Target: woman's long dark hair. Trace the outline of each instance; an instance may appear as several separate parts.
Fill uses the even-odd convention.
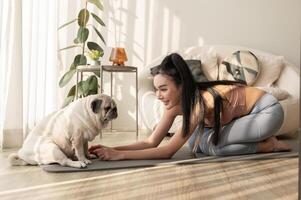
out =
[[[152,68],[151,71],[152,76],[159,74],[169,75],[178,87],[181,85],[182,87],[181,104],[183,112],[183,117],[182,132],[184,137],[188,134],[190,126],[190,119],[191,113],[196,103],[196,92],[197,86],[193,80],[193,77],[186,63],[179,54],[174,53],[165,57],[160,65]]]
[[[240,83],[235,81],[219,81],[201,82],[199,83],[195,82],[192,74],[187,64],[184,60],[180,55],[176,53],[172,53],[164,58],[160,65],[151,68],[151,75],[154,76],[158,74],[162,74],[170,76],[177,86],[181,85],[182,89],[181,99],[181,103],[183,115],[182,132],[184,138],[190,131],[190,122],[191,114],[197,103],[200,102],[201,111],[199,121],[200,128],[203,129],[204,125],[204,118],[205,108],[203,99],[200,94],[200,90],[206,90],[210,92],[213,96],[214,100],[214,117],[215,121],[214,128],[213,143],[216,145],[218,141],[218,134],[220,130],[220,115],[222,108],[222,99],[220,95],[217,91],[212,88],[212,86],[217,85],[228,85]]]

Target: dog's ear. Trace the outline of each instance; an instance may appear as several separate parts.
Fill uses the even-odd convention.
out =
[[[91,104],[91,108],[94,113],[98,113],[100,110],[102,102],[102,100],[98,99],[94,99],[96,100],[93,100]]]

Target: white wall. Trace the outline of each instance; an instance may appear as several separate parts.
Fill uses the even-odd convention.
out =
[[[137,66],[140,70],[153,59],[163,54],[166,54],[171,51],[194,45],[207,44],[224,44],[244,46],[262,50],[278,55],[282,55],[288,60],[298,66],[300,66],[300,34],[301,0],[295,0],[188,0],[186,1],[179,0],[104,0],[105,11],[102,17],[107,25],[108,28],[101,30],[107,41],[107,47],[105,50],[105,56],[102,63],[107,64],[111,46],[123,46],[126,48],[129,60],[126,64]],[[126,130],[135,128],[135,100],[134,102],[135,87],[134,76],[119,74],[114,79],[116,86],[114,94],[116,100],[119,108],[119,118],[114,122],[114,127]],[[109,86],[106,82],[105,87],[108,93]]]

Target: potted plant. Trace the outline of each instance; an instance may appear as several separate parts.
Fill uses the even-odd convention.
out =
[[[102,57],[103,54],[99,51],[97,50],[92,49],[89,53],[89,56],[92,61],[91,64],[94,65],[99,65],[101,64],[99,58]]]
[[[100,64],[99,58],[103,56],[104,52],[100,45],[93,41],[88,41],[90,30],[94,31],[98,36],[103,43],[106,44],[104,39],[99,30],[92,23],[88,23],[92,17],[96,23],[97,23],[104,27],[105,25],[101,18],[96,14],[91,12],[87,9],[87,5],[90,4],[97,7],[101,11],[103,10],[103,6],[100,0],[85,0],[85,7],[79,11],[77,18],[59,27],[58,30],[59,30],[75,22],[78,24],[78,29],[76,37],[73,41],[73,44],[59,50],[61,51],[73,48],[81,48],[81,53],[76,55],[75,56],[70,66],[68,71],[62,76],[59,82],[59,86],[62,87],[66,86],[67,84],[72,78],[76,72],[76,68],[80,65],[87,65],[87,59],[86,55],[88,55],[93,61],[92,65]],[[86,80],[83,80],[78,83],[78,93],[79,97],[84,97],[98,92],[98,81],[99,73],[95,73],[89,76]],[[63,103],[63,107],[67,105],[75,99],[75,91],[76,85],[74,85],[69,91]]]

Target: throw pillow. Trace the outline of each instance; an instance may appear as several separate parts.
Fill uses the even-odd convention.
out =
[[[253,85],[253,86],[257,86],[268,87],[272,85],[279,77],[283,68],[284,64],[284,57],[282,56],[264,55],[260,55],[259,57],[258,55],[259,62],[261,69],[260,75]]]
[[[203,72],[201,62],[200,60],[185,60],[187,64],[190,69],[193,76],[195,82],[201,82],[208,81]]]
[[[214,47],[210,46],[197,46],[199,47],[194,47],[188,48],[185,52],[184,50],[183,57],[186,59],[194,59],[201,60],[202,70],[205,76],[209,81],[216,80],[217,76],[217,70],[218,66],[217,61],[217,53]]]
[[[223,60],[219,66],[218,71],[218,80],[225,80],[238,81],[243,83],[247,85],[252,85],[257,78],[259,74],[259,64],[258,59],[252,52],[245,50],[241,50],[243,51],[238,51],[234,52],[231,56],[227,57]]]

